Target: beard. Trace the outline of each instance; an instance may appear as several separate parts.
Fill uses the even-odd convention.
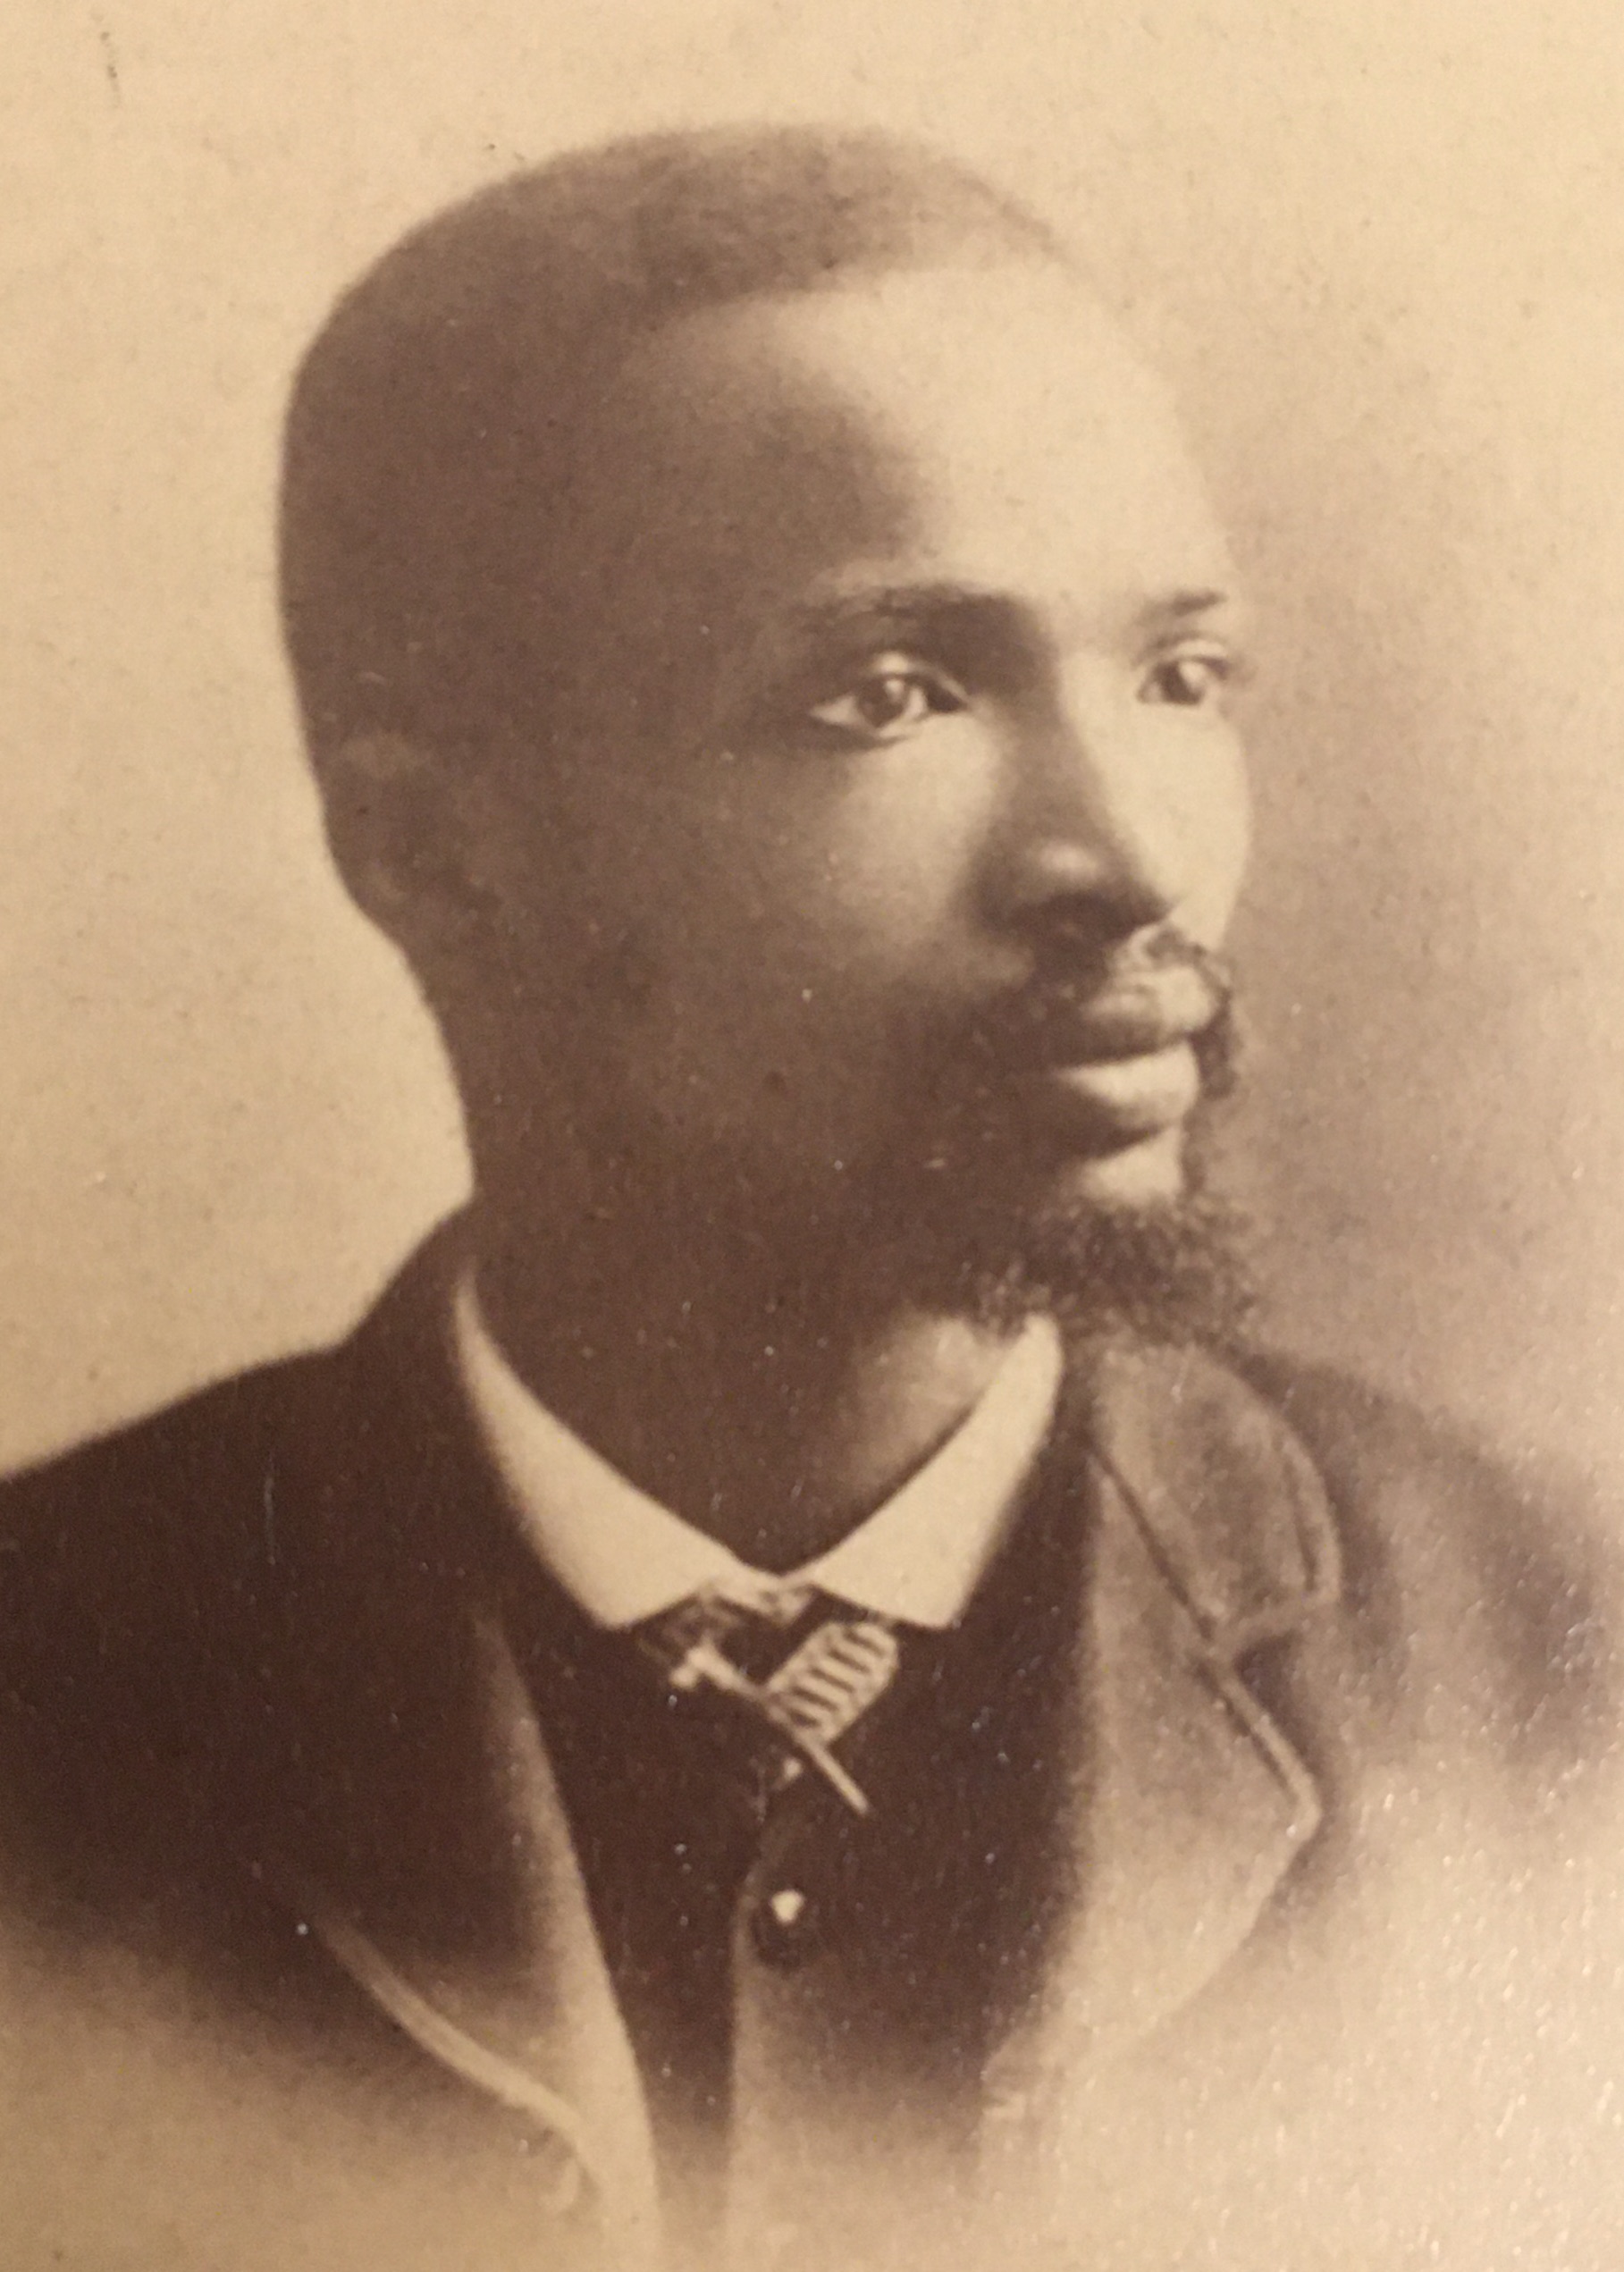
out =
[[[875,1269],[896,1274],[897,1290],[922,1306],[1005,1333],[1037,1314],[1050,1316],[1072,1346],[1126,1338],[1236,1354],[1245,1350],[1258,1297],[1250,1259],[1251,1227],[1244,1210],[1218,1186],[1216,1142],[1225,1104],[1236,1088],[1241,1033],[1226,977],[1217,1014],[1194,1043],[1202,1091],[1182,1130],[1182,1177],[1176,1194],[1154,1199],[1110,1201],[1076,1192],[1053,1161],[1036,1162],[1006,1134],[989,1136],[919,1203],[920,1182],[915,1169],[911,1208],[900,1191],[870,1194],[870,1251]]]
[[[1244,1349],[1258,1299],[1250,1261],[1250,1226],[1240,1207],[1210,1187],[1190,1184],[1177,1198],[1134,1205],[1060,1199],[1039,1205],[1018,1223],[995,1229],[964,1251],[936,1290],[955,1311],[982,1325],[1007,1331],[1038,1313],[1052,1317],[1070,1345],[1123,1338],[1174,1345],[1199,1345],[1227,1355]]]

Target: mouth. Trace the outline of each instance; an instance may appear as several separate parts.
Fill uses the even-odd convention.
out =
[[[1194,1048],[1182,1040],[1139,1054],[1053,1065],[1014,1076],[1011,1090],[1023,1117],[1069,1149],[1094,1154],[1113,1151],[1167,1132],[1187,1118],[1200,1095],[1201,1078]]]
[[[1027,998],[1015,1020],[1005,1027],[997,1059],[1000,1081],[1022,1119],[1068,1149],[1103,1154],[1142,1142],[1174,1129],[1188,1116],[1201,1094],[1204,1082],[1199,1040],[1224,1013],[1225,997],[1202,969],[1188,963],[1114,979],[1091,992],[1050,989]]]

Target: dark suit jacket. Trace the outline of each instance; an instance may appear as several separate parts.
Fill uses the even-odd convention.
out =
[[[703,2261],[792,2268],[1418,2266],[1598,2268],[1624,2260],[1620,1999],[1612,1557],[1409,1414],[1340,1379],[1268,1363],[1245,1379],[1199,1354],[1122,1347],[1072,1381],[1034,1491],[1074,1548],[1062,1613],[1076,1640],[1048,1744],[1039,1954],[973,2083],[975,2124],[949,2123],[876,2027],[876,1952],[834,1948],[791,1973],[738,1952],[729,2235],[705,2241]],[[238,1378],[10,1483],[0,1496],[0,2106],[9,2134],[0,2194],[3,2272],[291,2272],[374,2265],[446,2272],[683,2259],[683,2204],[658,2199],[644,2095],[594,1930],[555,1778],[490,1573],[502,1518],[450,1369],[442,1253],[431,1245],[348,1343]]]

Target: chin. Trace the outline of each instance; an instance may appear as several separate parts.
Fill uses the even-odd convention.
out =
[[[1181,1124],[1110,1152],[1075,1159],[1066,1164],[1056,1177],[1053,1203],[1114,1212],[1172,1208],[1186,1197],[1188,1188],[1183,1128]]]
[[[1048,1163],[1040,1177],[987,1180],[935,1250],[936,1283],[953,1307],[987,1322],[1006,1326],[1039,1311],[1054,1317],[1071,1341],[1082,1342],[1122,1335],[1234,1352],[1245,1348],[1255,1298],[1249,1262],[1249,1228],[1240,1210],[1211,1187],[1204,1130],[1178,1126],[1111,1152]]]

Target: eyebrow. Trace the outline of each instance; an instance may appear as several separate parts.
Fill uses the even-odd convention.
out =
[[[1233,603],[1236,595],[1219,587],[1178,590],[1164,599],[1153,602],[1143,612],[1148,620],[1184,620]]]
[[[989,587],[948,580],[898,585],[877,585],[809,602],[794,612],[792,628],[808,638],[870,631],[878,627],[938,626],[946,619],[975,619],[1007,625],[1030,617],[1029,604],[1013,595]],[[1233,603],[1235,595],[1219,587],[1184,587],[1156,598],[1134,611],[1133,623],[1145,628],[1189,620]]]
[[[949,581],[935,581],[913,584],[866,586],[808,602],[793,611],[791,627],[810,635],[837,634],[847,629],[868,630],[877,623],[912,624],[970,614],[1010,614],[1016,606],[1007,596],[988,588]]]

